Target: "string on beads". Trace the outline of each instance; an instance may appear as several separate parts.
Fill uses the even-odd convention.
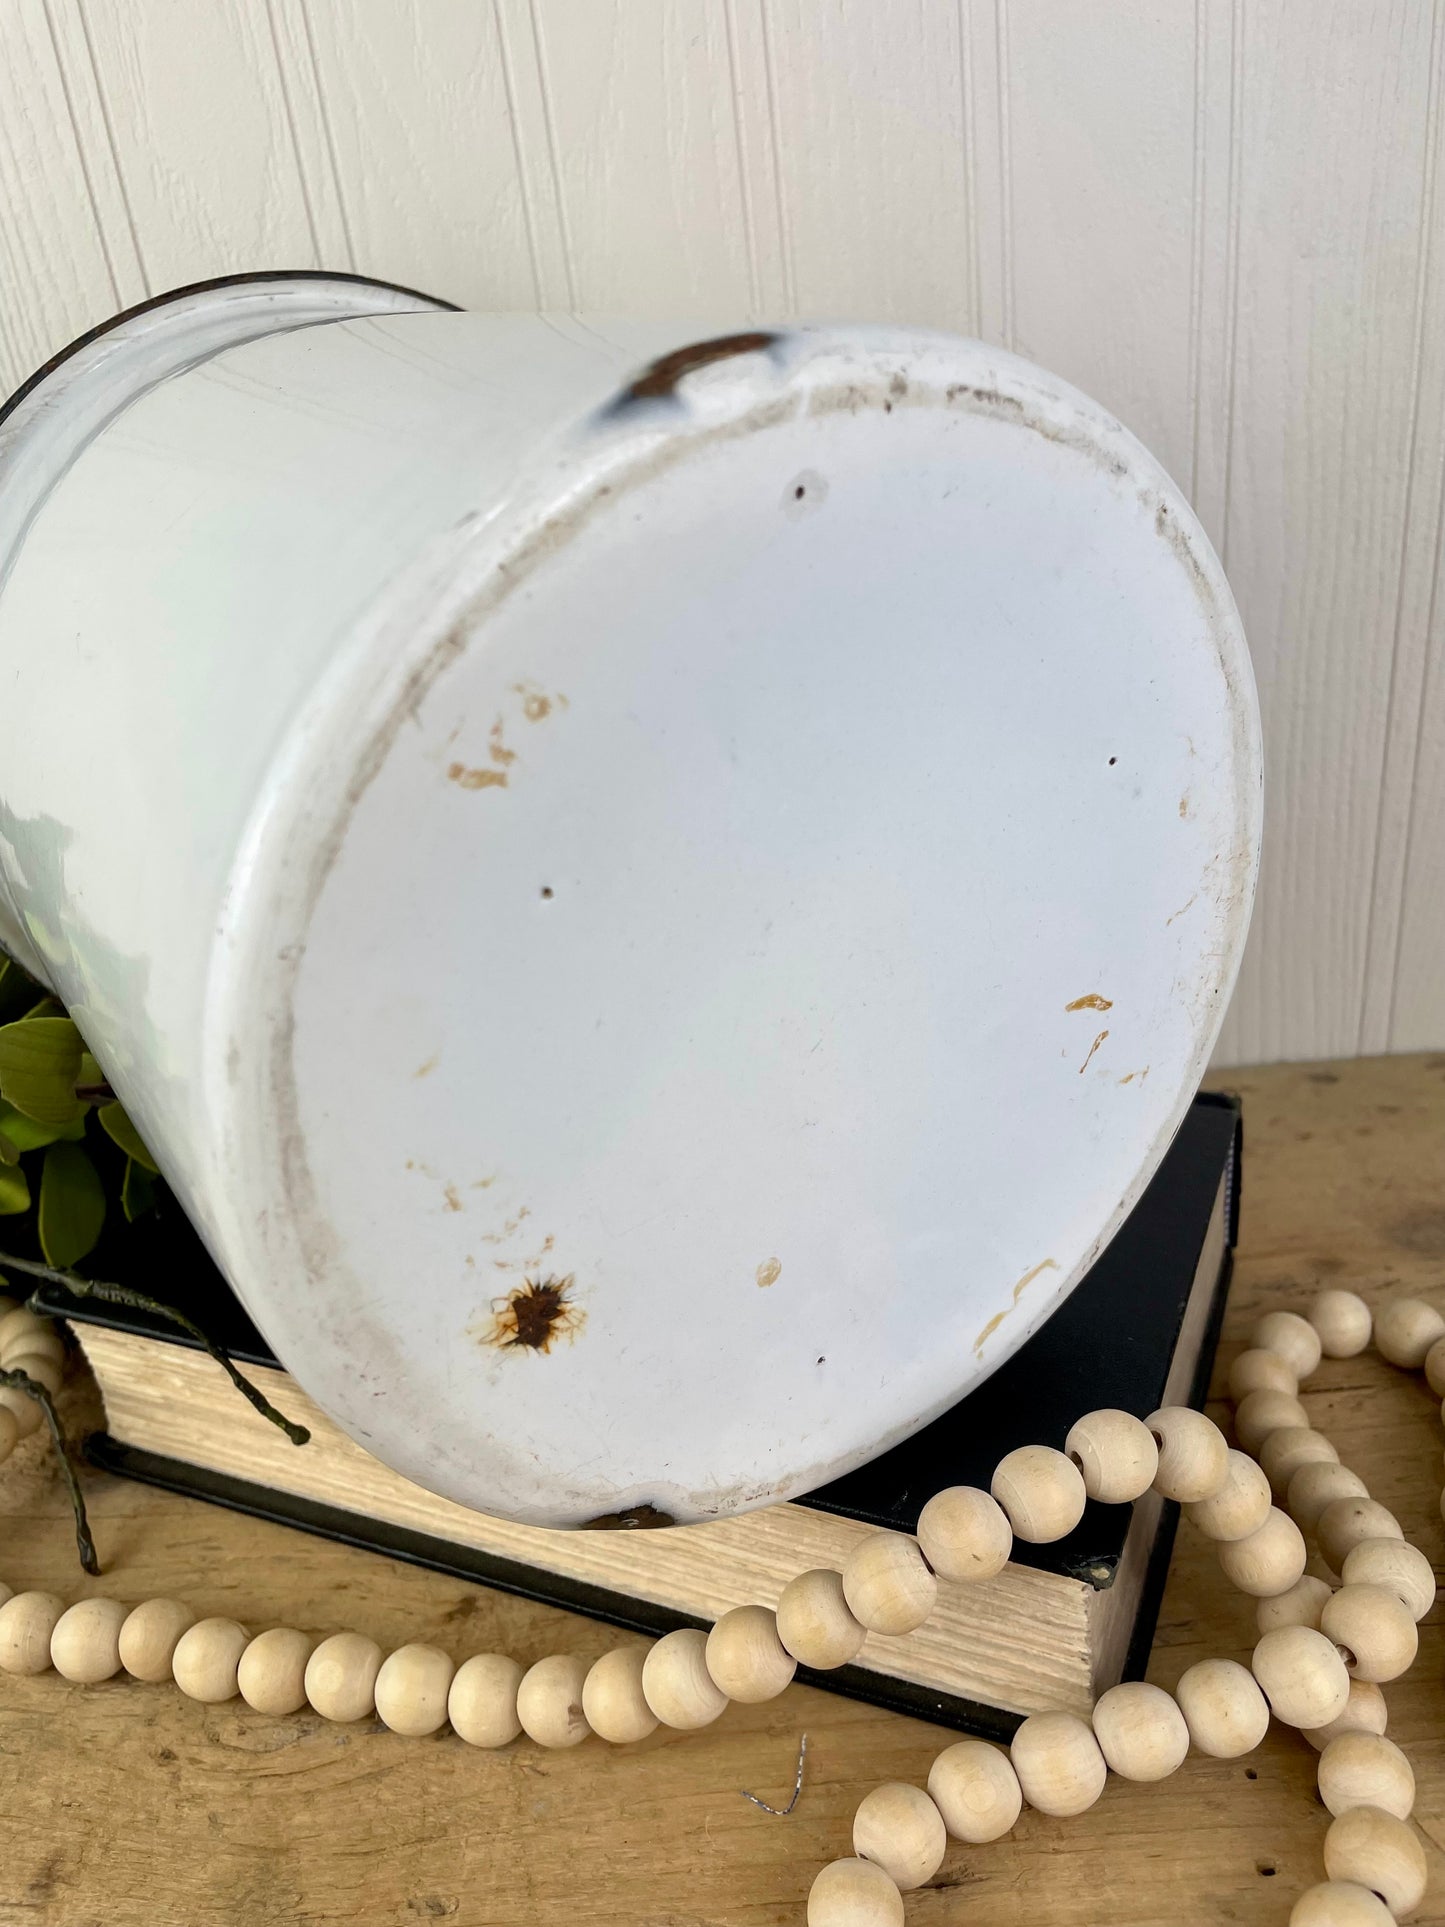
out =
[[[1166,1778],[1194,1751],[1234,1759],[1258,1747],[1272,1718],[1299,1729],[1318,1752],[1319,1795],[1333,1818],[1324,1843],[1324,1878],[1294,1902],[1290,1927],[1383,1927],[1417,1908],[1425,1892],[1426,1857],[1411,1824],[1416,1782],[1405,1754],[1387,1738],[1382,1684],[1407,1672],[1436,1589],[1432,1565],[1311,1424],[1298,1394],[1323,1357],[1354,1357],[1370,1343],[1445,1399],[1445,1317],[1420,1299],[1394,1299],[1374,1317],[1356,1293],[1328,1290],[1302,1315],[1267,1313],[1228,1373],[1238,1447],[1196,1410],[1168,1406],[1141,1419],[1114,1409],[1087,1413],[1070,1428],[1063,1450],[1028,1445],[1001,1459],[989,1488],[950,1487],[923,1507],[916,1535],[870,1532],[842,1567],[795,1576],[773,1609],[751,1604],[726,1613],[709,1632],[683,1628],[646,1647],[618,1647],[592,1663],[554,1654],[524,1670],[506,1655],[477,1654],[458,1666],[440,1648],[412,1643],[390,1653],[354,1630],[319,1640],[287,1627],[252,1636],[235,1620],[195,1617],[180,1601],[89,1598],[66,1608],[55,1595],[0,1586],[0,1670],[96,1683],[123,1671],[214,1704],[240,1695],[256,1711],[284,1716],[308,1705],[335,1722],[377,1716],[396,1733],[428,1735],[447,1723],[464,1743],[496,1749],[523,1733],[547,1748],[575,1746],[592,1734],[625,1745],[664,1725],[686,1731],[710,1725],[731,1699],[755,1704],[783,1692],[797,1664],[823,1669],[848,1663],[870,1632],[905,1634],[929,1617],[940,1584],[973,1584],[1002,1570],[1015,1537],[1039,1544],[1065,1535],[1088,1499],[1129,1504],[1151,1489],[1181,1503],[1233,1582],[1254,1601],[1258,1638],[1248,1667],[1220,1656],[1191,1665],[1172,1692],[1131,1681],[1103,1693],[1088,1720],[1060,1711],[1024,1718],[1008,1748],[963,1739],[937,1755],[924,1788],[891,1781],[869,1792],[855,1814],[851,1854],[822,1868],[809,1890],[807,1927],[905,1927],[904,1894],[934,1877],[951,1837],[978,1846],[1005,1836],[1027,1804],[1059,1817],[1087,1811],[1112,1775],[1141,1783]],[[23,1308],[0,1318],[0,1385],[35,1381],[49,1418],[65,1352],[55,1330]],[[0,1388],[0,1462],[41,1418],[33,1405]],[[1339,1585],[1305,1574],[1308,1532]],[[801,1792],[805,1738],[793,1798]]]

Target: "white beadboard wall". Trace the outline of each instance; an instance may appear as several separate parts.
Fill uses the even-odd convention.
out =
[[[151,293],[228,270],[321,265],[390,277],[472,306],[900,318],[961,329],[1032,355],[1101,398],[1161,455],[1194,501],[1233,579],[1258,666],[1268,742],[1267,863],[1251,946],[1220,1054],[1221,1063],[1445,1046],[1445,590],[1441,542],[1445,439],[1445,167],[1441,131],[1444,0],[659,0],[4,0],[0,7],[0,388],[7,389],[76,333]]]

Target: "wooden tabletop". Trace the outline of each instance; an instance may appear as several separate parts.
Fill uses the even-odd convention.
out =
[[[61,1927],[284,1927],[284,1923],[408,1923],[453,1919],[470,1927],[777,1927],[803,1921],[806,1890],[821,1864],[848,1851],[852,1813],[864,1792],[886,1778],[921,1782],[948,1732],[797,1685],[765,1707],[734,1706],[706,1733],[549,1754],[527,1743],[488,1755],[450,1736],[407,1741],[372,1723],[341,1730],[309,1715],[277,1720],[121,1680],[84,1688],[50,1676],[0,1679],[0,1921]],[[1256,1754],[1230,1763],[1193,1757],[1162,1786],[1110,1785],[1094,1810],[1070,1821],[1026,1811],[1009,1840],[979,1849],[952,1844],[938,1877],[908,1900],[908,1926],[1144,1927],[1286,1922],[1293,1897],[1321,1876],[1326,1815],[1314,1792],[1315,1754],[1299,1736],[1276,1726]],[[85,1582],[75,1564],[68,1514],[49,1450],[34,1436],[0,1473],[4,1579],[71,1598],[102,1590],[128,1601],[163,1593],[250,1625],[355,1626],[392,1645],[420,1638],[454,1652],[503,1649],[525,1663],[554,1650],[595,1656],[618,1636],[585,1620],[90,1472],[85,1482],[106,1578]],[[1445,1056],[1250,1070],[1214,1080],[1245,1098],[1243,1236],[1220,1356],[1226,1364],[1262,1308],[1303,1306],[1321,1285],[1346,1284],[1373,1301],[1404,1290],[1445,1298]],[[1438,1566],[1442,1563],[1440,1418],[1423,1380],[1394,1372],[1373,1356],[1326,1364],[1308,1392],[1311,1416]],[[1166,1687],[1208,1653],[1247,1659],[1254,1635],[1252,1606],[1223,1580],[1210,1547],[1186,1524],[1179,1536],[1149,1675]],[[1419,1660],[1407,1680],[1387,1687],[1391,1734],[1408,1752],[1420,1786],[1416,1817],[1431,1859],[1431,1892],[1416,1920],[1445,1923],[1445,1648],[1438,1605],[1423,1624]],[[784,1802],[804,1730],[809,1742],[805,1789],[791,1817],[773,1819],[740,1797],[741,1787]],[[93,1387],[66,1388],[71,1419],[96,1421]]]

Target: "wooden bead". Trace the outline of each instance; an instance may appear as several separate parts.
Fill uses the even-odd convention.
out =
[[[1162,1688],[1140,1681],[1122,1683],[1106,1691],[1094,1705],[1092,1727],[1108,1767],[1122,1778],[1139,1782],[1153,1782],[1167,1777],[1180,1767],[1189,1749],[1189,1729],[1177,1702]]]
[[[1353,1882],[1328,1881],[1314,1885],[1299,1897],[1291,1911],[1288,1927],[1393,1927],[1393,1917],[1378,1896]]]
[[[989,1489],[1008,1517],[1014,1536],[1031,1543],[1049,1543],[1064,1537],[1080,1522],[1087,1496],[1082,1472],[1066,1455],[1048,1446],[1034,1445],[1018,1448],[1002,1457],[995,1469]]]
[[[1276,1717],[1284,1723],[1299,1728],[1317,1728],[1338,1716],[1347,1705],[1350,1681],[1343,1659],[1325,1633],[1303,1626],[1287,1626],[1266,1633],[1254,1648],[1250,1666]]]
[[[172,1675],[176,1684],[187,1696],[203,1703],[218,1704],[234,1698],[238,1691],[238,1665],[250,1637],[245,1628],[229,1618],[211,1617],[197,1622],[179,1636],[172,1658]]]
[[[1259,1462],[1278,1501],[1284,1503],[1293,1474],[1303,1466],[1312,1463],[1338,1463],[1338,1453],[1332,1443],[1322,1434],[1310,1427],[1282,1427],[1266,1436],[1260,1449]]]
[[[1291,1478],[1286,1498],[1286,1507],[1304,1532],[1313,1533],[1324,1510],[1335,1498],[1350,1497],[1368,1498],[1368,1491],[1363,1480],[1355,1473],[1342,1465],[1333,1465],[1328,1462],[1313,1462],[1300,1467]]]
[[[1294,1313],[1277,1311],[1265,1314],[1257,1322],[1251,1334],[1251,1344],[1257,1348],[1272,1351],[1285,1360],[1302,1383],[1318,1368],[1322,1351],[1320,1334],[1306,1319]]]
[[[645,1699],[643,1673],[648,1647],[635,1644],[610,1650],[593,1663],[585,1678],[582,1691],[582,1709],[590,1729],[607,1743],[620,1745],[637,1742],[654,1732],[660,1722]]]
[[[454,1732],[469,1745],[495,1749],[507,1745],[523,1730],[517,1714],[518,1691],[524,1674],[520,1664],[506,1655],[488,1653],[471,1656],[459,1667],[453,1679],[448,1695],[448,1717]]]
[[[18,1438],[23,1439],[32,1435],[44,1422],[42,1409],[38,1401],[20,1390],[9,1387],[0,1387],[0,1409],[8,1410],[14,1421]]]
[[[8,1459],[20,1437],[19,1427],[14,1414],[8,1407],[0,1406],[0,1464]]]
[[[895,1636],[913,1631],[930,1616],[937,1599],[938,1583],[915,1539],[900,1533],[881,1531],[870,1534],[849,1553],[842,1571],[844,1597],[852,1614],[867,1630]]]
[[[930,1879],[942,1863],[947,1843],[944,1821],[929,1794],[905,1782],[887,1782],[873,1789],[860,1803],[853,1823],[854,1854],[883,1868],[900,1890],[916,1889]]]
[[[974,1486],[955,1486],[939,1492],[925,1504],[918,1518],[917,1538],[925,1557],[936,1573],[945,1581],[969,1583],[994,1577],[1009,1561],[1013,1534],[1006,1515],[991,1495]]]
[[[1247,1453],[1257,1457],[1266,1439],[1273,1431],[1285,1428],[1308,1428],[1308,1414],[1298,1397],[1280,1392],[1257,1392],[1249,1394],[1239,1402],[1234,1415],[1234,1430],[1240,1445]]]
[[[375,1679],[374,1692],[376,1713],[391,1731],[410,1737],[421,1737],[436,1732],[446,1723],[448,1695],[455,1667],[449,1655],[432,1645],[412,1642],[390,1653],[383,1661]]]
[[[78,1683],[96,1683],[112,1678],[121,1668],[118,1636],[130,1609],[111,1598],[95,1597],[75,1603],[59,1616],[51,1635],[51,1664],[62,1677]]]
[[[1208,1498],[1185,1503],[1183,1513],[1207,1537],[1220,1543],[1245,1538],[1264,1524],[1271,1507],[1270,1483],[1260,1466],[1245,1453],[1231,1448],[1228,1452],[1226,1477],[1217,1492]]]
[[[1351,1678],[1348,1701],[1343,1712],[1322,1728],[1302,1729],[1303,1736],[1318,1750],[1322,1749],[1342,1733],[1356,1731],[1384,1734],[1387,1724],[1387,1706],[1379,1687],[1373,1683]]]
[[[46,1336],[54,1336],[53,1322],[32,1312],[27,1306],[20,1305],[0,1316],[0,1360],[8,1360],[9,1355],[24,1348],[28,1342]]]
[[[886,1872],[873,1862],[845,1857],[822,1868],[811,1885],[807,1903],[807,1927],[904,1927],[905,1910],[901,1892]]]
[[[172,1599],[155,1598],[138,1605],[129,1613],[120,1630],[118,1640],[119,1657],[124,1670],[138,1680],[156,1684],[173,1681],[173,1657],[178,1640],[195,1622],[195,1616],[188,1607]]]
[[[1386,1508],[1371,1499],[1351,1497],[1333,1500],[1322,1511],[1316,1525],[1316,1538],[1322,1555],[1331,1569],[1339,1572],[1348,1553],[1357,1545],[1367,1540],[1393,1538],[1403,1540],[1403,1532],[1398,1522]]]
[[[1399,1367],[1416,1370],[1423,1366],[1426,1357],[1432,1346],[1445,1335],[1445,1319],[1435,1307],[1421,1299],[1404,1297],[1391,1300],[1381,1307],[1374,1318],[1374,1339],[1376,1348],[1385,1359]]]
[[[1291,1396],[1297,1395],[1299,1386],[1298,1375],[1277,1353],[1252,1347],[1240,1353],[1230,1365],[1227,1380],[1230,1397],[1237,1402],[1255,1391],[1278,1391]]]
[[[1081,1472],[1088,1497],[1108,1504],[1131,1503],[1151,1488],[1158,1469],[1158,1448],[1148,1427],[1138,1418],[1122,1410],[1107,1408],[1089,1413],[1075,1422],[1066,1436],[1064,1451]]]
[[[1424,1896],[1427,1877],[1426,1858],[1412,1826],[1379,1808],[1362,1806],[1350,1808],[1334,1819],[1324,1838],[1324,1864],[1330,1880],[1353,1881],[1379,1896],[1396,1919],[1411,1913]]]
[[[1321,1292],[1308,1312],[1308,1320],[1319,1336],[1324,1355],[1335,1359],[1357,1356],[1369,1345],[1372,1329],[1372,1317],[1369,1307],[1363,1298],[1348,1290],[1332,1289]]]
[[[320,1641],[311,1654],[304,1672],[305,1693],[312,1708],[321,1716],[337,1723],[349,1723],[371,1716],[375,1709],[375,1683],[383,1658],[382,1648],[373,1640],[357,1632],[343,1631]]]
[[[1418,1646],[1417,1624],[1409,1609],[1394,1593],[1381,1586],[1364,1583],[1346,1584],[1327,1601],[1321,1616],[1320,1631],[1341,1650],[1347,1670],[1356,1677],[1381,1684],[1399,1677],[1414,1663]]]
[[[283,1718],[299,1711],[307,1702],[305,1679],[306,1667],[316,1642],[312,1636],[295,1628],[278,1627],[269,1629],[250,1641],[240,1659],[237,1671],[238,1691],[247,1704],[260,1713]]]
[[[1160,1454],[1153,1486],[1164,1498],[1193,1503],[1213,1497],[1222,1487],[1228,1475],[1228,1444],[1218,1427],[1202,1413],[1187,1407],[1172,1406],[1156,1410],[1146,1421]]]
[[[647,1653],[643,1671],[643,1689],[648,1705],[664,1725],[681,1730],[695,1730],[716,1721],[727,1705],[727,1696],[712,1679],[706,1664],[707,1636],[698,1629],[684,1628],[668,1634],[656,1642]]]
[[[1269,1597],[1290,1590],[1302,1575],[1308,1555],[1302,1533],[1290,1517],[1272,1506],[1263,1525],[1243,1539],[1219,1544],[1217,1551],[1221,1568],[1238,1589],[1253,1597]]]
[[[1106,1762],[1089,1724],[1071,1713],[1052,1712],[1032,1715],[1024,1720],[1013,1737],[1009,1753],[1025,1799],[1036,1809],[1049,1815],[1067,1817],[1089,1809],[1101,1795],[1107,1776]]]
[[[982,1844],[1004,1837],[1017,1821],[1022,1805],[1022,1790],[1009,1756],[1000,1748],[978,1740],[965,1740],[948,1747],[936,1757],[928,1776],[927,1789],[939,1810],[949,1834],[967,1843]]]
[[[783,1645],[800,1665],[821,1671],[843,1665],[855,1658],[866,1638],[866,1631],[848,1608],[843,1591],[841,1574],[830,1569],[813,1569],[797,1576],[783,1589],[777,1609],[778,1634]]]
[[[706,1658],[708,1670],[716,1685],[729,1699],[746,1704],[764,1703],[780,1694],[793,1679],[797,1663],[779,1639],[776,1613],[760,1605],[745,1605],[724,1613],[707,1635]]]
[[[6,1369],[23,1372],[32,1380],[44,1386],[53,1398],[58,1394],[64,1377],[64,1361],[58,1361],[47,1355],[39,1355],[27,1352],[3,1362]]]
[[[1445,1399],[1445,1335],[1433,1342],[1426,1354],[1423,1367],[1428,1385],[1435,1396]]]
[[[0,1608],[0,1670],[17,1675],[36,1675],[51,1668],[50,1643],[52,1632],[64,1609],[63,1602],[55,1596],[41,1591],[30,1591],[12,1595]]]
[[[1414,1807],[1416,1786],[1413,1770],[1401,1749],[1382,1735],[1357,1731],[1340,1734],[1323,1749],[1318,1765],[1318,1786],[1322,1801],[1334,1817],[1354,1806],[1367,1805],[1376,1806],[1402,1820],[1408,1818]]]
[[[1321,1612],[1334,1591],[1327,1582],[1305,1573],[1284,1593],[1258,1599],[1256,1607],[1256,1625],[1260,1635],[1282,1627],[1296,1625],[1319,1629]]]
[[[1401,1600],[1417,1623],[1429,1611],[1435,1600],[1436,1585],[1433,1567],[1423,1552],[1401,1539],[1364,1540],[1351,1549],[1344,1560],[1340,1573],[1345,1585],[1368,1584],[1381,1586]]]
[[[1181,1676],[1174,1694],[1186,1721],[1193,1746],[1200,1752],[1214,1758],[1237,1758],[1253,1750],[1263,1739],[1269,1725],[1269,1708],[1261,1689],[1249,1671],[1236,1661],[1213,1657],[1195,1664]]]
[[[588,1664],[573,1654],[545,1656],[526,1671],[518,1684],[516,1706],[521,1727],[536,1744],[553,1749],[569,1748],[581,1743],[591,1733],[581,1702]]]

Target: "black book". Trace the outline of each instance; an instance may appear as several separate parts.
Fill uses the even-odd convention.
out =
[[[654,1530],[559,1532],[506,1524],[431,1495],[379,1464],[320,1414],[277,1363],[176,1207],[102,1245],[88,1269],[157,1296],[192,1315],[244,1365],[287,1414],[312,1427],[312,1443],[298,1449],[226,1388],[212,1359],[167,1323],[44,1287],[45,1308],[73,1320],[104,1397],[107,1429],[86,1442],[90,1457],[110,1470],[650,1633],[709,1623],[734,1604],[774,1601],[789,1577],[812,1566],[840,1566],[857,1537],[879,1526],[911,1531],[927,1498],[949,1484],[984,1486],[1001,1454],[1027,1442],[1061,1444],[1072,1420],[1089,1409],[1117,1406],[1143,1416],[1165,1403],[1203,1403],[1238,1229],[1239,1106],[1209,1093],[1197,1098],[1142,1198],[1083,1281],[1036,1335],[956,1407],[870,1464],[796,1502],[704,1525]],[[1144,1672],[1178,1513],[1151,1493],[1131,1508],[1089,1504],[1075,1532],[1046,1547],[1015,1542],[1012,1561],[993,1581],[943,1588],[927,1625],[901,1639],[871,1636],[854,1665],[803,1679],[892,1708],[1001,1739],[1026,1712],[1057,1708],[1084,1713],[1107,1686]]]

